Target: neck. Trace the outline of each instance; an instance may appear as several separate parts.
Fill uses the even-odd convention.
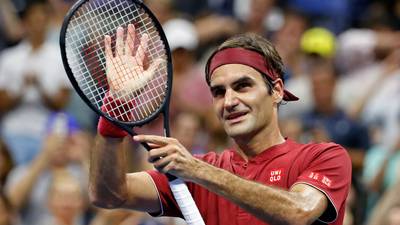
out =
[[[74,221],[74,218],[55,218],[56,222],[56,224],[61,225],[72,225]]]
[[[317,105],[316,110],[316,111],[322,114],[326,115],[330,115],[336,112],[336,107],[332,104],[325,104],[324,106],[318,107]]]
[[[45,36],[43,35],[38,35],[34,36],[28,37],[28,40],[32,47],[32,50],[36,50],[40,48],[43,44],[45,41]]]
[[[245,138],[242,137],[238,138],[234,138],[236,146],[238,153],[242,155],[243,158],[248,159],[254,157],[262,152],[267,149],[275,145],[285,142],[285,140],[280,131],[278,123],[277,117],[272,117],[274,118],[268,126],[252,135],[248,135],[251,137]]]

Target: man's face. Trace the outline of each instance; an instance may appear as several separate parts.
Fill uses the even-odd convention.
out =
[[[325,68],[319,68],[312,72],[311,77],[312,91],[316,108],[320,111],[323,112],[330,108],[334,102],[335,82],[335,78],[333,73]]]
[[[218,67],[213,73],[210,79],[210,87],[213,97],[213,106],[227,134],[233,138],[240,137],[251,137],[268,127],[271,122],[274,104],[273,100],[268,91],[268,89],[260,73],[254,69],[248,66],[239,64],[229,64]]]
[[[31,8],[27,11],[25,16],[23,19],[23,21],[26,31],[27,32],[32,35],[40,35],[45,33],[47,28],[48,22],[49,17],[47,9],[47,5],[43,4],[38,4],[31,6]]]

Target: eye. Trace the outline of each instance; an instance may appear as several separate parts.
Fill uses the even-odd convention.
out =
[[[235,86],[235,90],[238,91],[242,91],[249,87],[250,87],[253,85],[249,82],[241,82],[239,83]]]
[[[225,93],[225,89],[221,88],[213,88],[211,91],[212,95],[214,98],[223,96]]]

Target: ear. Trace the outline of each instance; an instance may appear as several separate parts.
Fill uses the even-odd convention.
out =
[[[272,95],[274,102],[278,104],[279,103],[283,100],[284,92],[284,90],[283,81],[279,78],[273,82],[273,86]]]

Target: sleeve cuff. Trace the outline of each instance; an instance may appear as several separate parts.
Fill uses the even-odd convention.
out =
[[[289,189],[290,190],[294,185],[299,184],[305,184],[310,186],[320,191],[327,197],[328,201],[328,205],[326,209],[323,213],[318,219],[318,221],[320,221],[326,224],[329,224],[335,222],[338,216],[338,211],[332,199],[328,193],[324,190],[317,186],[309,182],[304,181],[300,181],[293,184],[292,185]]]

